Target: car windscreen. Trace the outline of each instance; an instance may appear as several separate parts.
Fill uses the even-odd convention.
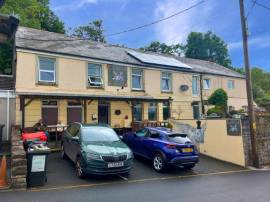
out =
[[[168,140],[170,140],[174,142],[181,143],[185,143],[187,139],[187,134],[176,133],[172,133],[167,135]]]
[[[81,137],[82,137],[82,141],[87,142],[109,142],[118,141],[120,140],[115,131],[110,128],[102,127],[88,127],[86,128],[82,128],[82,132]]]

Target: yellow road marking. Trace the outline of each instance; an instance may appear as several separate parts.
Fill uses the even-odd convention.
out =
[[[187,175],[181,176],[183,175],[177,176],[166,177],[146,178],[142,179],[132,180],[117,182],[108,182],[102,183],[86,184],[70,185],[54,187],[42,188],[33,188],[25,190],[26,189],[12,189],[0,191],[0,193],[5,192],[21,191],[34,192],[46,191],[57,190],[71,189],[75,188],[88,187],[92,187],[110,185],[129,184],[146,182],[163,180],[182,179],[189,178],[193,177],[206,176],[220,175],[237,173],[250,172],[254,172],[254,170],[250,170],[245,169],[241,170],[236,170],[220,172],[208,173],[195,174]]]

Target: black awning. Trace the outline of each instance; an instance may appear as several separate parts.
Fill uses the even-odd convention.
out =
[[[28,98],[32,99],[34,98],[53,99],[83,99],[96,100],[119,101],[134,101],[153,102],[160,102],[172,100],[172,98],[171,97],[157,98],[150,96],[134,96],[106,95],[93,95],[77,94],[73,94],[45,93],[16,93],[22,98]]]

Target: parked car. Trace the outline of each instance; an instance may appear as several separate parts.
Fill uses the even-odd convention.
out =
[[[146,158],[152,160],[153,167],[156,171],[161,172],[165,170],[170,165],[179,167],[183,167],[187,169],[191,169],[198,163],[199,159],[197,150],[195,146],[191,142],[187,135],[173,132],[170,129],[162,127],[152,128],[154,127],[147,127],[136,132],[127,133],[127,134],[123,136],[123,140],[132,150],[135,155],[141,156]]]
[[[120,140],[120,139],[114,131],[114,130],[106,126],[94,125],[88,125],[76,123],[72,123],[64,132],[62,140],[62,150],[61,154],[63,159],[67,157],[75,163],[76,167],[76,172],[77,176],[81,178],[88,174],[102,175],[117,174],[128,174],[132,168],[133,160],[133,153],[125,143]]]

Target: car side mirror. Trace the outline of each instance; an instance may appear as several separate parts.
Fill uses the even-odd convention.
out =
[[[77,136],[73,137],[72,136],[72,141],[77,142],[79,142],[79,137]]]
[[[123,136],[123,135],[119,135],[119,137],[122,141],[124,137]]]

